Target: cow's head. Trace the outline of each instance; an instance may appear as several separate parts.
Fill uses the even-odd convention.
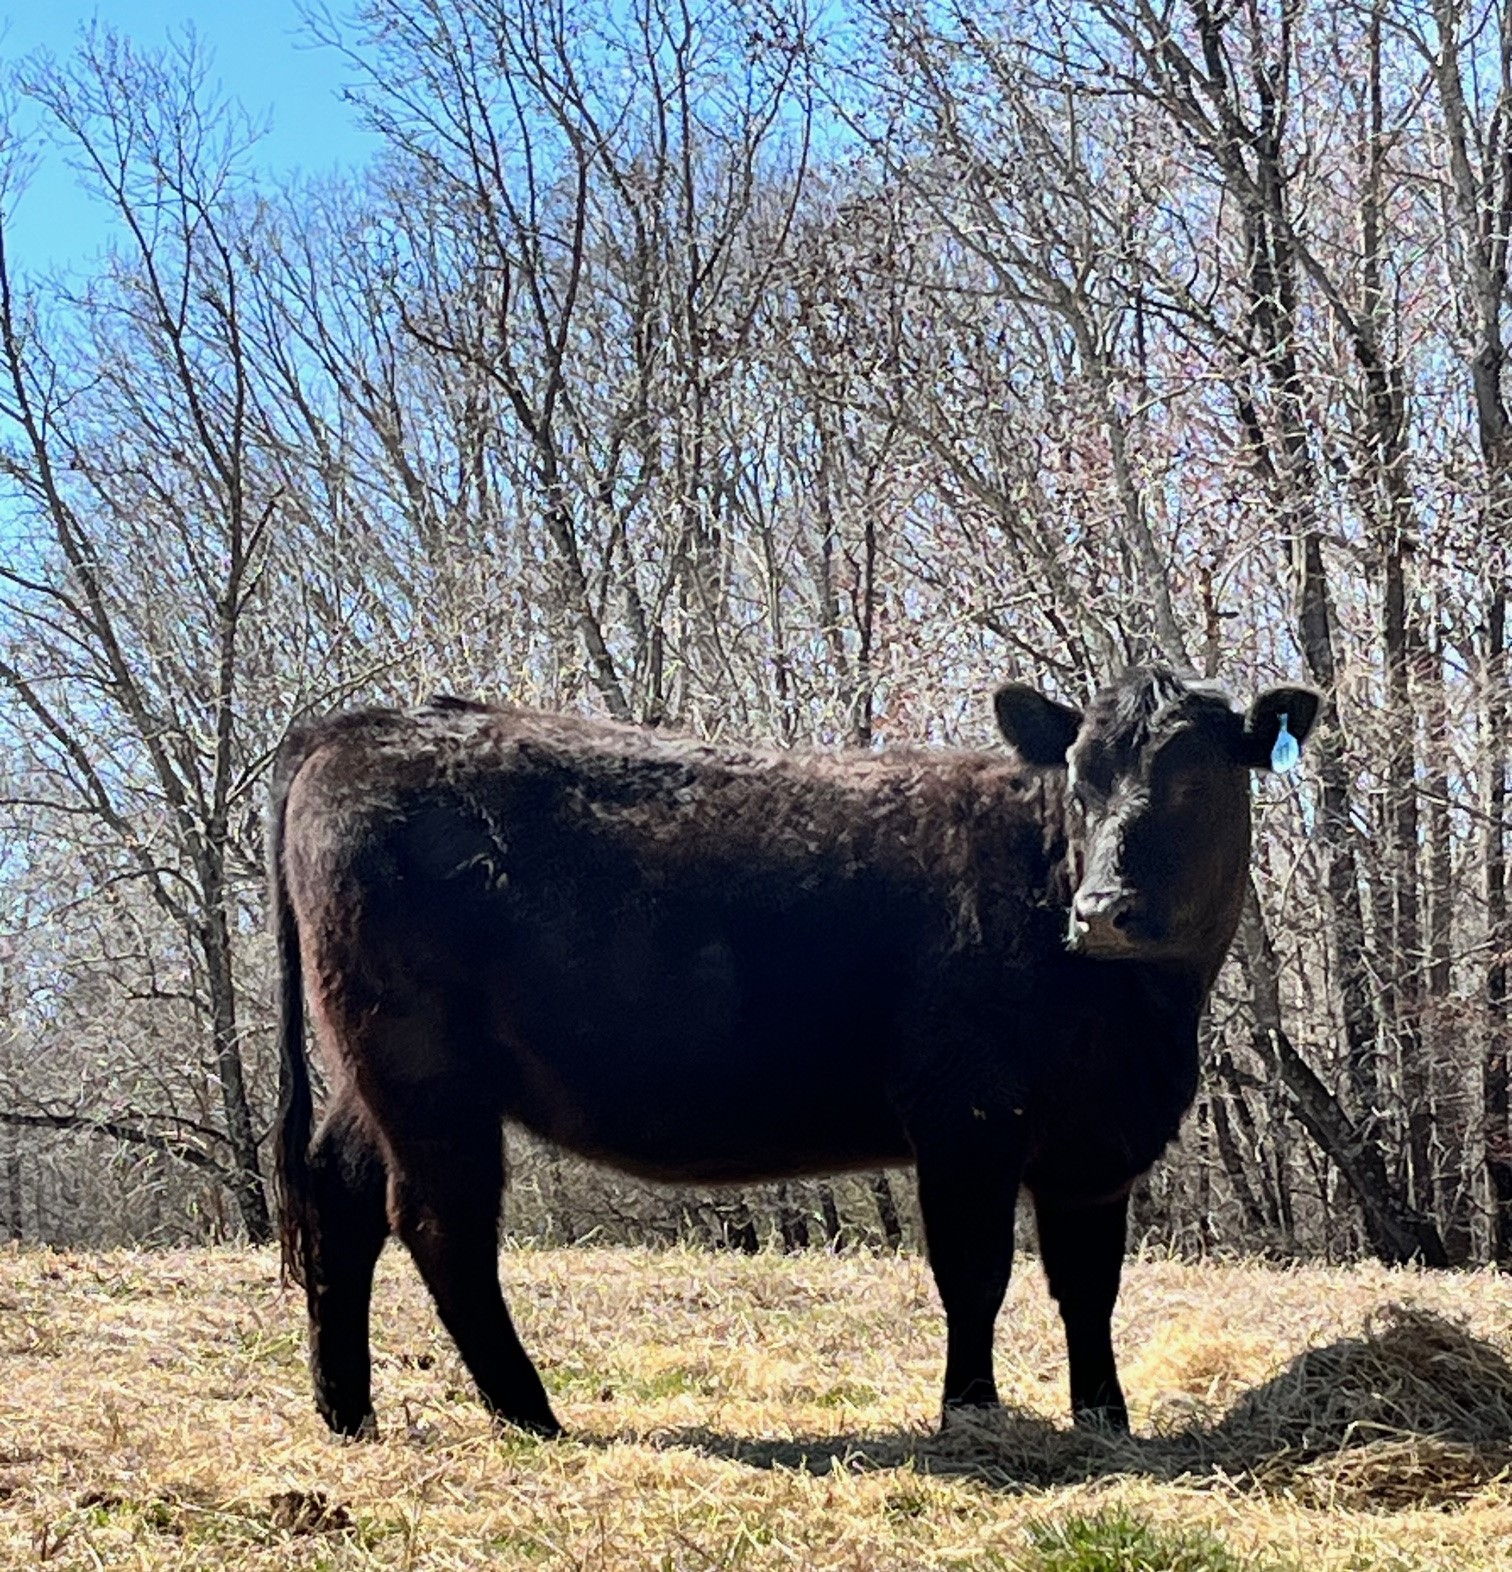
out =
[[[1278,687],[1263,692],[1243,715],[1210,687],[1189,685],[1165,667],[1135,667],[1098,693],[1084,712],[1046,698],[1030,687],[1014,683],[999,689],[994,702],[1002,734],[1027,764],[1066,767],[1066,833],[1072,896],[1067,943],[1097,957],[1182,961],[1221,956],[1235,930],[1250,850],[1249,771],[1287,767],[1315,721],[1320,698],[1306,688]]]

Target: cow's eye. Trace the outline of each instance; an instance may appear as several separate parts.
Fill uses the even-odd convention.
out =
[[[1173,776],[1166,784],[1164,794],[1168,805],[1178,809],[1188,807],[1200,802],[1205,795],[1204,782],[1200,775],[1194,772],[1184,772]]]
[[[1200,737],[1189,733],[1178,736],[1161,748],[1154,758],[1151,771],[1151,782],[1157,801],[1174,808],[1184,807],[1201,800],[1205,794],[1209,775],[1209,755],[1205,744]]]
[[[1072,774],[1072,791],[1089,807],[1111,795],[1115,783],[1113,763],[1105,749],[1093,747],[1078,759]]]

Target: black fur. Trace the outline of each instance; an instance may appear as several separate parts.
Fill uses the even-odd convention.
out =
[[[1134,670],[1080,713],[1019,690],[996,708],[1018,752],[783,753],[711,746],[627,726],[442,700],[414,712],[360,711],[315,724],[292,737],[279,765],[270,842],[284,990],[284,1108],[279,1167],[287,1264],[307,1285],[317,1403],[338,1431],[370,1429],[366,1312],[374,1259],[390,1226],[407,1242],[485,1399],[503,1418],[552,1434],[557,1420],[509,1321],[497,1275],[501,1121],[513,1120],[579,1153],[658,1180],[742,1182],[910,1161],[917,1167],[929,1255],[948,1318],[945,1405],[995,1402],[991,1333],[1012,1264],[1014,1197],[1026,1185],[1039,1212],[1046,1270],[1066,1323],[1073,1407],[1080,1419],[1127,1424],[1109,1341],[1129,1188],[1174,1135],[1196,1088],[1198,1017],[1237,920],[1249,848],[1248,733],[1226,701],[1156,668]],[[312,1145],[300,1002],[304,977],[334,1093]]]

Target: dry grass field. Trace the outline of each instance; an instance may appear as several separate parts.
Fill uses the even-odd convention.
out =
[[[1491,1277],[1144,1262],[1130,1265],[1116,1328],[1138,1436],[1131,1442],[1079,1436],[1065,1426],[1062,1340],[1034,1262],[1022,1264],[999,1328],[1000,1375],[1012,1416],[933,1434],[943,1326],[924,1263],[914,1258],[736,1256],[583,1249],[510,1252],[504,1262],[514,1308],[573,1438],[550,1445],[495,1431],[477,1404],[406,1258],[392,1250],[382,1262],[375,1318],[376,1399],[384,1435],[374,1444],[336,1443],[317,1421],[306,1390],[301,1304],[280,1290],[272,1254],[234,1251],[96,1255],[0,1251],[0,1565],[69,1568],[331,1568],[818,1569],[1021,1568],[1028,1572],[1230,1572],[1512,1568],[1512,1282]]]

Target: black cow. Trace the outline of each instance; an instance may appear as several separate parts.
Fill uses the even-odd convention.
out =
[[[374,1264],[391,1227],[408,1247],[486,1403],[504,1420],[549,1435],[560,1427],[508,1315],[497,1275],[504,1119],[596,1160],[657,1180],[737,1183],[913,1162],[929,1256],[947,1318],[946,1407],[996,1402],[991,1339],[1012,1264],[1015,1199],[1022,1184],[1033,1194],[1044,1266],[1067,1332],[1072,1408],[1078,1420],[1128,1425],[1110,1340],[1130,1188],[1173,1137],[1197,1085],[1197,1021],[1240,916],[1250,848],[1249,774],[1308,733],[1319,701],[1302,688],[1271,689],[1246,714],[1162,668],[1137,668],[1098,694],[1084,714],[1015,684],[996,693],[997,722],[1013,751],[776,752],[703,744],[629,726],[446,699],[417,710],[344,713],[297,730],[280,754],[271,814],[271,879],[281,957],[283,1103],[278,1157],[285,1262],[307,1289],[315,1401],[332,1429],[348,1435],[372,1428],[367,1320]],[[304,979],[333,1094],[315,1137],[303,1040]]]

